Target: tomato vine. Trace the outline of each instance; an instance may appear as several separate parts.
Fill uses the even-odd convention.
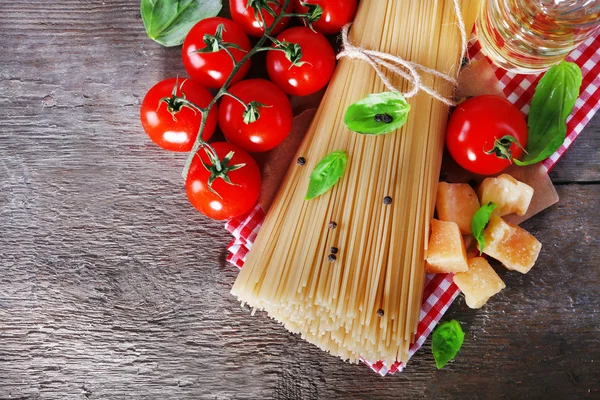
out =
[[[178,100],[181,104],[194,108],[202,114],[201,122],[198,135],[185,163],[181,176],[186,180],[193,160],[201,147],[209,154],[214,156],[215,152],[211,145],[201,138],[204,131],[210,111],[223,96],[229,96],[241,103],[245,108],[245,120],[251,123],[259,117],[261,104],[247,104],[242,100],[229,92],[228,89],[233,79],[242,66],[258,52],[272,50],[282,50],[277,47],[265,46],[265,43],[269,40],[273,41],[271,34],[281,20],[288,17],[297,16],[305,18],[310,22],[320,13],[313,8],[306,14],[289,13],[285,12],[291,0],[284,0],[282,10],[268,27],[265,22],[264,13],[274,14],[268,2],[256,4],[258,15],[263,22],[265,30],[263,35],[252,49],[246,53],[242,59],[237,62],[230,48],[238,48],[235,44],[224,42],[222,38],[222,28],[218,28],[214,35],[205,35],[204,41],[208,47],[198,51],[210,52],[225,51],[230,57],[234,64],[233,70],[207,107],[199,107],[185,99]],[[222,170],[222,161],[216,157],[214,166],[218,173]],[[293,44],[282,42],[275,42],[276,46],[289,47]]]

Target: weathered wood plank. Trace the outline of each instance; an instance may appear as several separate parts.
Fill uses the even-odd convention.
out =
[[[572,182],[599,182],[600,172],[600,113],[596,115],[584,130],[558,162],[555,167],[550,173],[550,178],[557,184]]]
[[[1,3],[0,26],[3,47],[0,64],[0,398],[115,399],[125,398],[238,399],[397,398],[478,398],[501,397],[536,398],[544,395],[560,398],[600,396],[600,271],[598,267],[600,227],[596,219],[600,182],[598,135],[600,120],[597,116],[553,171],[562,202],[525,224],[545,244],[539,263],[528,276],[503,273],[508,288],[481,311],[468,310],[461,299],[452,307],[449,316],[461,320],[468,334],[459,358],[442,371],[435,370],[428,343],[403,374],[382,379],[363,366],[347,365],[288,333],[263,315],[250,316],[228,293],[237,271],[224,263],[226,245],[231,240],[220,224],[203,218],[188,205],[179,175],[185,155],[165,153],[149,143],[138,123],[138,106],[146,90],[161,78],[184,74],[178,48],[164,49],[145,37],[137,2],[60,0],[56,2],[15,0]],[[568,184],[576,180],[591,184]]]
[[[597,334],[600,303],[600,270],[593,267],[598,255],[599,223],[587,217],[595,208],[600,189],[597,185],[571,185],[558,187],[564,201],[525,225],[545,243],[538,266],[527,276],[501,271],[508,288],[479,312],[467,309],[462,300],[453,306],[449,316],[460,320],[467,330],[467,339],[459,358],[444,370],[436,372],[428,345],[415,357],[404,374],[382,380],[362,366],[347,365],[291,335],[261,314],[253,317],[239,307],[227,292],[236,272],[222,261],[227,237],[218,230],[197,230],[194,215],[165,215],[127,223],[121,213],[97,217],[93,227],[79,230],[71,220],[87,218],[83,209],[73,213],[64,202],[49,202],[28,212],[36,219],[48,211],[71,214],[71,218],[56,218],[31,229],[16,223],[10,232],[2,225],[2,276],[0,284],[0,397],[19,396],[55,398],[88,394],[89,398],[116,398],[142,396],[192,398],[324,398],[339,395],[348,398],[393,398],[401,391],[414,397],[451,398],[461,394],[468,398],[491,393],[513,397],[533,396],[545,387],[551,393],[567,395],[599,390],[600,338]],[[118,204],[140,201],[125,192],[118,197]],[[201,251],[201,239],[209,236],[212,245]],[[43,202],[42,196],[34,189],[30,202]],[[15,233],[31,230],[31,235]]]

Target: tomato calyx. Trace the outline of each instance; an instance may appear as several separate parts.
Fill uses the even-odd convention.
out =
[[[204,34],[203,41],[206,45],[204,48],[196,50],[190,53],[213,53],[218,52],[222,49],[226,51],[234,61],[235,64],[237,62],[232,54],[228,49],[235,49],[247,53],[247,51],[238,45],[234,43],[228,42],[223,41],[223,33],[225,30],[224,24],[219,24],[216,30],[214,35],[208,34]]]
[[[257,19],[260,17],[264,25],[264,19],[261,12],[263,10],[270,14],[273,18],[277,17],[277,14],[270,4],[274,4],[280,6],[279,2],[276,0],[248,0],[246,9],[251,8],[254,12],[255,18]]]
[[[305,19],[310,29],[316,32],[313,27],[313,23],[317,22],[321,18],[323,14],[323,9],[320,5],[316,4],[311,4],[301,0],[300,3],[302,6],[308,8],[308,11],[304,14],[298,15],[298,17]]]
[[[302,49],[300,45],[301,44],[282,41],[272,37],[268,37],[275,45],[275,47],[269,49],[271,50],[284,52],[286,58],[291,62],[290,69],[294,66],[300,67],[305,64],[311,64],[301,60],[303,55]]]
[[[509,160],[512,164],[513,160],[512,152],[510,148],[512,144],[516,144],[520,149],[527,153],[526,151],[517,139],[513,136],[509,135],[505,135],[499,139],[497,138],[495,139],[493,148],[489,150],[483,149],[485,154],[491,155],[492,154],[496,155],[499,158]]]
[[[235,153],[231,151],[221,160],[214,149],[208,144],[204,142],[203,147],[209,159],[210,163],[205,162],[200,156],[201,163],[210,174],[208,181],[208,189],[214,194],[222,199],[222,197],[212,186],[217,179],[221,179],[228,184],[234,186],[242,186],[232,182],[229,177],[228,173],[242,168],[246,165],[245,163],[229,165]]]
[[[196,113],[196,111],[204,111],[193,103],[186,99],[186,96],[182,89],[182,87],[186,80],[184,80],[180,86],[177,79],[174,86],[170,97],[164,97],[159,100],[159,106],[164,102],[167,106],[167,110],[171,115],[174,121],[177,121],[176,115],[183,107],[187,107]],[[181,94],[181,96],[177,95],[178,90]]]
[[[272,107],[255,101],[251,101],[247,106],[243,114],[243,122],[248,125],[256,121],[260,118],[260,114],[259,107],[271,108]]]
[[[243,118],[243,122],[247,125],[252,123],[256,121],[260,118],[260,112],[259,107],[268,108],[273,107],[256,101],[252,101],[246,104],[242,99],[230,92],[224,91],[222,95],[231,97],[238,102],[244,107]]]

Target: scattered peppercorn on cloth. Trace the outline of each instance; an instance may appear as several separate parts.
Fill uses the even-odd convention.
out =
[[[524,168],[513,167],[507,172],[534,187],[535,192],[529,212],[524,217],[514,218],[510,222],[519,223],[558,201],[558,197],[547,174],[591,119],[600,106],[600,34],[587,40],[570,54],[566,59],[579,65],[582,71],[583,79],[580,95],[570,116],[567,120],[567,136],[561,147],[549,158],[542,163]],[[265,154],[258,160],[263,172],[263,185],[258,205],[247,215],[226,222],[226,228],[234,237],[228,248],[229,254],[227,261],[239,268],[243,267],[245,259],[253,244],[268,209],[306,131],[315,113],[313,108],[300,113],[295,119],[292,133],[277,149]],[[486,94],[503,95],[526,114],[538,82],[542,75],[517,75],[495,67],[480,53],[479,43],[473,40],[469,50],[471,62],[462,70],[457,96],[464,97]],[[411,346],[409,356],[413,355],[423,344],[459,293],[459,289],[453,282],[453,274],[432,274],[426,276],[423,299],[415,341]],[[474,177],[456,167],[451,158],[446,156],[441,169],[449,182],[466,182]],[[402,363],[397,362],[392,365],[364,360],[362,361],[382,376],[400,371],[405,367]],[[320,96],[316,94],[313,98],[300,100],[294,105],[295,111],[317,106]]]

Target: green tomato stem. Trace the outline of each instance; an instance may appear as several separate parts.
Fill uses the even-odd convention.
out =
[[[227,91],[225,92],[223,92],[223,96],[227,96],[232,98],[239,102],[246,110],[248,109],[249,105],[242,100],[242,99],[235,95]]]
[[[266,51],[274,50],[278,50],[282,51],[282,49],[280,49],[273,47],[264,47],[259,49],[258,50],[257,48],[256,53]]]
[[[219,45],[219,47],[225,51],[230,57],[235,66],[236,65],[236,61],[235,57],[231,51],[230,49],[225,46]]]
[[[287,13],[283,14],[283,17],[296,17],[304,19],[309,17],[309,14],[303,13]]]

